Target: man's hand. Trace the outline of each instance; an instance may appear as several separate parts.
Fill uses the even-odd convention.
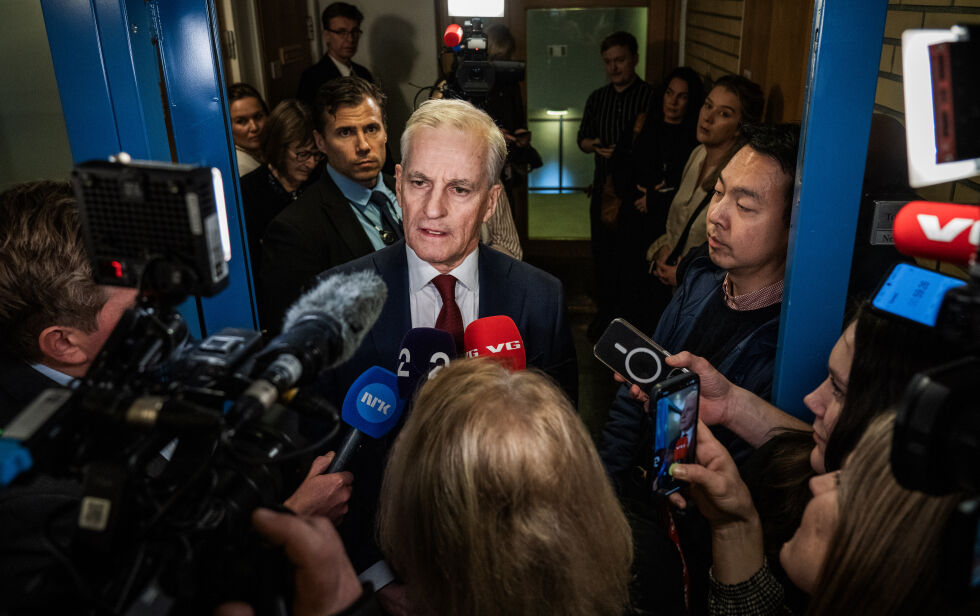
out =
[[[642,213],[647,213],[647,189],[641,185],[637,185],[636,188],[641,192],[642,196],[637,199],[634,203],[635,208]]]
[[[604,146],[599,138],[587,138],[581,140],[579,144],[581,150],[586,153],[595,153],[604,158],[609,159],[612,155],[615,148],[615,144]]]
[[[408,599],[406,589],[404,585],[396,582],[391,582],[376,592],[376,596],[385,612],[393,616],[411,616],[417,612]]]
[[[737,387],[732,383],[704,358],[683,350],[678,354],[669,356],[665,359],[665,363],[672,368],[685,368],[694,372],[699,376],[700,383],[699,394],[699,415],[701,420],[709,426],[721,424],[727,426],[734,404],[734,395]]]
[[[306,478],[293,494],[283,504],[300,516],[324,516],[336,525],[340,524],[348,509],[348,501],[351,495],[353,476],[349,471],[321,475],[336,455],[333,451],[318,457],[313,462]]]
[[[261,508],[252,513],[253,526],[273,544],[283,546],[286,554],[295,567],[295,578],[296,592],[293,607],[293,616],[321,616],[327,614],[335,614],[352,605],[362,594],[362,587],[346,554],[339,536],[332,523],[321,517],[304,518]]]

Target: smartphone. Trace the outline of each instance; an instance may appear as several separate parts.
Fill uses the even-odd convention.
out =
[[[935,326],[939,311],[946,293],[949,289],[966,285],[964,280],[905,263],[895,265],[876,293],[871,303],[874,308],[920,324]]]
[[[655,427],[653,447],[652,489],[657,492],[666,495],[679,490],[685,483],[675,479],[669,473],[670,466],[674,463],[693,463],[695,459],[699,403],[699,376],[691,372],[676,375],[656,385],[651,395],[651,412],[655,409]]]
[[[634,384],[647,391],[658,381],[663,379],[674,371],[662,361],[671,354],[651,340],[624,319],[618,318],[611,322],[594,347],[594,355],[611,369],[624,377],[630,384]]]

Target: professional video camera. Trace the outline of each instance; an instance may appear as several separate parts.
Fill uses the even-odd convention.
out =
[[[909,265],[897,266],[876,295],[873,306],[932,328],[949,343],[951,361],[913,376],[898,406],[890,464],[898,481],[905,487],[935,495],[958,493],[965,495],[947,522],[942,574],[952,594],[980,593],[980,384],[980,253],[980,207],[924,202],[913,202],[904,206],[894,218],[893,233],[896,247],[905,254],[969,266],[967,281]],[[980,104],[976,96],[976,68],[980,59],[980,27],[954,27],[948,30],[908,30],[902,36],[903,65],[910,186],[918,187],[974,176],[980,167],[977,137],[980,132]]]
[[[231,598],[253,601],[260,613],[269,613],[286,587],[278,583],[287,567],[249,538],[251,511],[258,506],[279,506],[298,483],[314,454],[322,453],[340,425],[336,409],[313,394],[293,396],[293,388],[310,382],[321,370],[349,359],[379,313],[386,293],[381,279],[367,273],[328,278],[297,301],[287,314],[282,333],[263,348],[258,332],[228,328],[193,344],[176,308],[189,293],[212,296],[227,285],[229,251],[220,174],[215,169],[131,161],[121,156],[119,161],[82,163],[72,173],[87,248],[97,283],[139,287],[138,306],[126,312],[78,387],[47,389],[8,425],[0,440],[0,484],[22,489],[43,476],[74,481],[80,497],[42,521],[46,529],[72,527],[63,537],[46,537],[60,573],[67,570],[73,611],[97,613],[124,613],[208,611],[220,601]],[[321,441],[305,444],[280,427],[295,412],[315,415],[333,428]]]
[[[465,21],[463,26],[452,24],[446,28],[443,38],[444,43],[454,55],[452,67],[446,78],[446,84],[443,90],[443,97],[464,99],[479,107],[483,106],[490,91],[494,88],[522,81],[525,73],[525,64],[519,61],[499,60],[490,60],[488,53],[488,40],[483,28],[482,19],[475,17]]]

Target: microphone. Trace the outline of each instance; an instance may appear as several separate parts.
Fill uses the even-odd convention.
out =
[[[458,46],[463,40],[463,28],[457,24],[450,24],[446,29],[443,36],[444,45],[451,48]]]
[[[342,408],[342,420],[353,428],[342,443],[324,474],[343,471],[347,467],[351,457],[360,444],[363,435],[378,439],[386,435],[397,423],[402,413],[405,403],[396,393],[398,388],[397,377],[390,371],[377,366],[372,366],[359,376],[350,387],[345,397]]]
[[[469,324],[464,333],[464,345],[467,357],[491,356],[500,361],[508,368],[515,371],[526,369],[526,357],[522,338],[516,325],[510,317],[502,315],[479,318]]]
[[[352,356],[380,314],[386,298],[387,290],[381,278],[372,272],[360,272],[336,274],[319,281],[316,286],[300,297],[287,311],[282,332],[256,357],[256,365],[252,373],[260,375],[240,397],[235,407],[243,422],[259,409],[268,409],[282,393],[295,386],[309,383],[323,370],[345,362]]]
[[[398,357],[397,377],[399,397],[405,400],[411,400],[418,388],[426,381],[456,356],[455,338],[448,332],[440,329],[419,327],[409,330],[402,339]]]
[[[896,249],[907,255],[938,260],[959,265],[968,265],[976,253],[980,239],[980,208],[973,206],[921,201],[913,201],[904,206],[895,217],[893,225],[893,236]]]

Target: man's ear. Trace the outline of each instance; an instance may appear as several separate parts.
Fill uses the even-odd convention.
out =
[[[401,164],[396,164],[394,178],[395,176],[395,191],[397,200],[400,206],[403,207],[402,205],[403,201],[402,196],[402,178],[403,168]]]
[[[502,184],[498,182],[490,188],[488,196],[489,204],[488,202],[487,210],[482,222],[485,223],[492,217],[497,207],[502,189]]]
[[[84,343],[87,339],[87,335],[79,329],[74,327],[56,325],[45,328],[38,336],[38,345],[43,356],[42,363],[49,365],[67,374],[71,372],[68,368],[86,366],[92,359],[89,355]]]

